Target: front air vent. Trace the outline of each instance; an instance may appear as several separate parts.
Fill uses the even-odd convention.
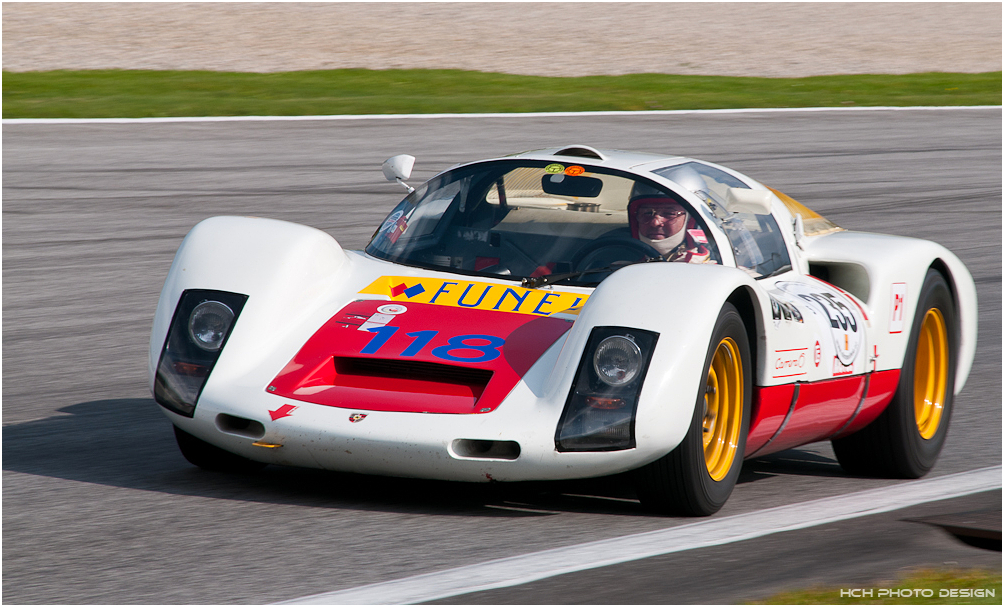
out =
[[[514,441],[503,441],[468,439],[458,439],[453,441],[452,446],[453,455],[463,458],[514,460],[519,457],[521,450],[519,444]]]
[[[554,154],[558,156],[579,157],[600,160],[606,160],[606,157],[596,149],[589,146],[581,145],[565,147]]]
[[[216,418],[216,426],[222,432],[226,433],[254,439],[261,439],[265,434],[265,428],[263,424],[257,421],[227,414],[219,414]]]
[[[476,386],[482,390],[492,376],[492,371],[427,362],[361,358],[335,357],[334,361],[337,377],[342,378],[354,376],[363,376],[373,378],[390,378],[410,380],[420,380],[439,383]]]

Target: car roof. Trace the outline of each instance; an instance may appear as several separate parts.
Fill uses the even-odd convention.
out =
[[[654,163],[663,166],[689,160],[689,159],[678,156],[610,149],[599,149],[585,145],[578,144],[523,152],[508,157],[528,158],[539,160],[551,160],[567,162],[571,159],[579,159],[590,164],[625,170],[633,170],[641,165]],[[665,164],[660,163],[665,160]]]

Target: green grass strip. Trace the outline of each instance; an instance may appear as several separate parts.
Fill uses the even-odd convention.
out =
[[[3,72],[3,118],[64,118],[451,113],[706,109],[781,107],[884,106],[956,106],[1001,104],[1002,82],[1001,71],[980,74],[930,73],[899,75],[844,75],[787,79],[649,74],[581,77],[539,77],[453,70],[366,70],[356,69],[270,73],[117,70],[26,72]]]
[[[761,601],[756,601],[750,604],[777,604],[800,605],[826,604],[851,605],[885,604],[914,605],[1000,605],[1002,596],[1002,577],[1000,571],[980,570],[950,570],[926,570],[916,571],[900,581],[868,585],[849,585],[844,588],[816,588],[803,591],[782,593]],[[858,596],[847,596],[853,593]]]

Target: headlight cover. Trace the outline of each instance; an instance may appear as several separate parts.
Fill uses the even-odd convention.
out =
[[[210,300],[201,303],[196,306],[189,317],[188,326],[189,336],[194,344],[205,351],[214,352],[220,349],[225,338],[228,334],[234,315],[233,311],[225,304],[218,301]]]
[[[159,404],[176,413],[189,417],[193,416],[197,401],[247,299],[246,295],[220,291],[198,289],[184,291],[179,299],[158,364],[154,385],[154,397]]]
[[[604,383],[613,387],[625,386],[633,381],[638,375],[644,361],[640,348],[632,339],[621,335],[613,335],[602,340],[597,347],[593,357],[593,366],[598,378]]]
[[[608,451],[635,448],[634,423],[638,398],[659,334],[654,332],[622,327],[595,327],[589,338],[556,431],[555,442],[557,451]]]

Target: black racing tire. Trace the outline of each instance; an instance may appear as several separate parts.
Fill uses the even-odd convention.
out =
[[[936,270],[930,269],[922,286],[896,393],[887,408],[869,425],[853,434],[832,440],[833,449],[842,468],[850,474],[893,478],[918,478],[924,476],[936,463],[947,435],[952,410],[958,345],[958,327],[952,295],[945,278]],[[944,385],[940,411],[935,428],[931,427],[930,415],[924,412],[932,410],[931,400],[923,398],[931,392],[931,385]],[[930,355],[940,349],[932,345],[942,340],[947,348],[947,356]],[[940,330],[930,328],[943,324],[944,332],[938,337]],[[923,334],[925,342],[922,348],[920,342]]]
[[[264,468],[267,464],[248,459],[221,449],[186,432],[178,427],[174,426],[175,437],[180,450],[185,459],[194,465],[204,469],[219,472],[242,473],[254,472]]]
[[[634,472],[638,497],[646,508],[664,514],[690,516],[708,516],[720,510],[733,491],[741,470],[751,415],[752,389],[752,371],[750,347],[742,317],[731,303],[725,303],[717,320],[708,349],[700,388],[689,428],[683,442],[664,457]],[[726,461],[707,449],[706,432],[711,432],[712,442],[724,428],[728,440],[719,443],[731,457]],[[709,393],[713,403],[718,401],[722,392],[732,404],[726,419],[717,420],[715,415],[710,416]],[[721,361],[726,361],[733,374],[729,383],[720,383],[717,375],[728,376],[729,372],[722,372]],[[722,411],[720,403],[712,408],[717,412]],[[741,370],[741,377],[735,377],[734,370]],[[713,361],[718,372],[712,373]],[[734,389],[741,385],[741,393]],[[725,421],[726,426],[715,426]]]

